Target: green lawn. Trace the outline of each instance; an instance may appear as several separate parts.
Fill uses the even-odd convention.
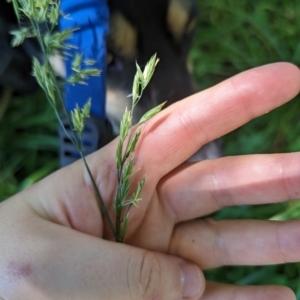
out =
[[[37,92],[36,94],[25,97],[15,97],[11,100],[2,120],[0,122],[0,201],[30,185],[58,168],[58,162],[57,155],[58,151],[57,128],[55,117],[51,108],[41,92]]]
[[[300,0],[222,0],[199,0],[200,16],[195,41],[190,56],[194,69],[194,78],[200,90],[211,86],[241,71],[260,65],[277,61],[288,61],[300,65]],[[51,109],[40,92],[24,98],[14,98],[0,123],[0,201],[6,198],[50,173],[58,167],[57,151],[58,147],[57,136],[57,125]],[[298,97],[286,105],[255,120],[231,133],[223,139],[223,147],[226,155],[231,155],[257,153],[287,152],[300,150],[300,120],[299,116],[300,102]],[[284,284],[293,288],[300,300],[300,264],[288,264],[283,266],[223,268],[207,272],[207,278],[218,281],[242,284]],[[300,218],[300,205],[295,201],[290,203],[274,205],[265,205],[257,207],[238,207],[225,209],[214,216],[219,219],[245,218],[264,219],[273,218],[277,219]]]
[[[190,56],[194,67],[194,77],[200,90],[211,86],[237,73],[256,66],[279,61],[288,61],[300,65],[300,1],[294,0],[285,1],[281,0],[255,0],[198,0],[199,4],[200,16],[194,46]],[[223,140],[224,151],[226,155],[233,155],[257,153],[268,153],[300,151],[300,120],[299,116],[300,106],[299,96],[289,103],[257,119],[227,135]],[[289,265],[262,267],[226,267],[207,272],[207,278],[223,282],[243,284],[282,284],[290,286],[297,293],[297,299],[300,299],[300,264],[287,264]],[[260,219],[266,219],[273,218],[279,220],[300,217],[300,206],[297,201],[284,204],[225,208],[214,216],[219,219],[245,218]]]

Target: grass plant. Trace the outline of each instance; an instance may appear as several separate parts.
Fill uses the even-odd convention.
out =
[[[132,101],[130,110],[126,109],[120,125],[120,135],[116,153],[116,166],[118,173],[117,180],[118,184],[114,200],[116,219],[115,226],[112,218],[109,214],[86,159],[83,145],[85,121],[90,115],[91,99],[87,100],[86,104],[81,108],[77,105],[73,111],[68,112],[64,102],[62,90],[50,61],[51,56],[63,51],[72,59],[72,75],[66,79],[64,84],[87,84],[88,79],[93,76],[100,76],[100,70],[93,68],[93,60],[83,61],[81,52],[72,57],[67,51],[75,47],[67,42],[75,31],[81,28],[72,28],[57,32],[55,31],[59,17],[64,14],[60,10],[60,0],[52,0],[37,1],[33,0],[11,0],[20,28],[10,32],[14,37],[12,41],[12,46],[18,46],[23,43],[26,38],[36,38],[43,54],[44,61],[40,62],[37,58],[33,58],[33,64],[32,73],[43,91],[59,122],[69,139],[78,151],[90,178],[102,213],[107,222],[116,241],[121,243],[125,236],[131,207],[141,200],[140,196],[145,182],[145,177],[138,183],[135,191],[129,195],[131,177],[138,170],[134,170],[134,153],[141,134],[141,125],[161,110],[164,104],[158,106],[145,113],[134,128],[132,122],[134,109],[140,100],[145,89],[153,76],[158,60],[155,53],[151,58],[143,70],[136,64],[137,71],[134,78],[131,97]],[[59,107],[63,107],[63,114],[67,118],[72,134],[68,134],[59,112]],[[24,19],[28,21],[28,25],[24,26]]]

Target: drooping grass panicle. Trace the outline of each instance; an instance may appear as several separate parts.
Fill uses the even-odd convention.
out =
[[[27,0],[13,0],[12,3],[20,25],[20,30],[15,30],[11,32],[14,36],[12,44],[15,46],[19,45],[27,38],[32,37],[36,37],[44,56],[44,61],[42,62],[35,58],[33,60],[33,74],[44,92],[66,134],[70,139],[78,150],[90,177],[102,212],[106,219],[116,240],[117,239],[115,228],[106,208],[97,186],[85,158],[82,140],[81,136],[84,129],[84,123],[89,114],[91,103],[90,98],[83,108],[76,107],[70,114],[67,110],[64,102],[62,92],[55,73],[50,62],[50,56],[61,51],[67,51],[74,46],[67,44],[67,40],[71,37],[75,29],[69,29],[59,32],[55,32],[54,29],[57,24],[60,13],[59,9],[60,1],[56,0],[45,0],[41,1]],[[91,76],[100,76],[100,70],[92,67],[93,61],[82,62],[81,55],[79,54],[73,58],[73,74],[66,80],[66,84],[76,84],[74,83],[86,84],[85,80]],[[68,122],[71,129],[72,137],[65,128],[58,110],[61,105]],[[25,27],[21,26],[27,17],[29,25]],[[85,68],[80,67],[85,63]],[[44,28],[47,31],[43,32]]]

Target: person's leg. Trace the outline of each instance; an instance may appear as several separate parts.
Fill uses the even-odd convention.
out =
[[[91,112],[91,118],[87,120],[86,129],[83,135],[83,139],[85,144],[85,150],[86,154],[94,151],[99,147],[106,143],[106,136],[110,130],[106,128],[105,111],[105,96],[106,92],[105,85],[106,61],[106,38],[108,31],[109,11],[107,5],[106,0],[62,0],[60,8],[63,14],[59,22],[59,26],[61,30],[69,28],[78,28],[68,42],[77,48],[67,52],[73,56],[77,53],[83,54],[83,60],[93,60],[97,62],[94,66],[102,71],[99,77],[90,77],[87,81],[87,85],[77,84],[74,85],[66,84],[65,89],[65,103],[68,111],[74,110],[77,103],[81,108],[90,97],[92,99]],[[60,131],[61,145],[61,165],[63,166],[72,162],[78,158],[78,154],[66,138],[63,131]],[[66,76],[69,77],[72,73],[71,65],[73,60],[66,55]]]

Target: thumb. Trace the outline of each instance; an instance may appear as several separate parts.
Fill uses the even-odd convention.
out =
[[[174,300],[187,299],[194,300],[199,299],[204,290],[205,284],[205,280],[202,272],[198,266],[179,258],[156,252],[149,251],[122,244],[118,244],[102,240],[100,253],[106,253],[106,255],[100,255],[101,263],[107,272],[101,276],[106,276],[106,288],[108,297],[102,299],[122,299],[127,300],[155,299]]]
[[[2,223],[1,240],[4,255],[0,256],[0,298],[9,299],[17,299],[21,298],[50,300],[54,299],[91,300],[109,300],[113,299],[132,300],[151,299],[178,300],[185,299],[194,300],[199,299],[204,290],[205,281],[202,273],[198,267],[179,258],[97,238],[54,223],[49,222],[37,216],[25,206],[24,202],[8,200],[0,208],[0,219]],[[22,239],[22,247],[19,246]]]

